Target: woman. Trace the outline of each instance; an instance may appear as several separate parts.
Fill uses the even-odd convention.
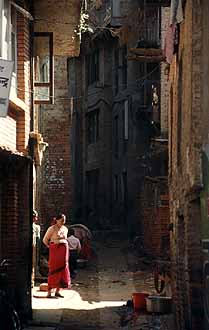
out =
[[[60,293],[60,288],[68,288],[70,285],[70,276],[68,264],[69,252],[67,238],[68,230],[65,225],[66,218],[64,214],[61,214],[54,219],[54,224],[48,228],[45,234],[43,239],[43,243],[49,248],[49,262],[48,285],[48,292],[47,297],[51,298],[52,289],[54,288],[56,289],[55,293],[55,297],[59,297],[64,298]]]

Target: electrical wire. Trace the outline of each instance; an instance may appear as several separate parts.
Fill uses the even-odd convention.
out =
[[[136,79],[136,81],[127,85],[128,84],[119,84],[119,87],[126,87],[127,89],[132,86],[138,87],[139,88],[143,87],[143,83],[141,86],[137,86],[137,84],[145,82],[148,77],[160,67],[160,62],[154,69],[147,74],[142,77],[138,79]],[[74,97],[75,96],[61,97],[55,97],[49,94],[48,99],[59,100],[74,100],[79,99],[87,97],[83,95],[82,95]],[[46,97],[46,94],[43,94],[30,89],[28,90],[23,89],[13,85],[11,86],[19,91],[22,91],[29,94],[32,94],[38,97]],[[112,86],[108,87],[111,88]],[[101,87],[96,87],[99,88]],[[113,87],[114,89],[114,86]]]

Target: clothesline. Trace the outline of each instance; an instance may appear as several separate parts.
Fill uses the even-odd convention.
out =
[[[142,77],[138,79],[133,83],[127,84],[129,85],[123,84],[119,84],[119,86],[124,87],[126,86],[128,89],[130,86],[141,87],[144,85],[138,86],[136,84],[137,82],[137,84],[145,82],[146,79],[160,67],[160,62],[154,69]],[[83,95],[77,96],[68,96],[64,97],[58,96],[60,97],[54,97],[52,95],[48,96],[49,99],[60,100],[74,100],[79,99],[87,97]],[[27,90],[12,85],[12,87],[16,88],[18,91],[22,91],[26,93],[35,95],[41,97],[46,97],[46,94],[38,93],[31,89]],[[108,87],[111,88],[112,86]]]

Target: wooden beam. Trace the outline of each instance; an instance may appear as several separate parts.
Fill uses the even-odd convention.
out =
[[[128,50],[132,53],[136,54],[136,55],[153,56],[162,56],[162,49],[150,48],[131,48]]]
[[[148,5],[163,6],[169,7],[171,2],[171,0],[146,0],[146,4]],[[141,1],[143,5],[143,3],[141,0],[140,3]]]
[[[165,61],[165,57],[163,56],[144,56],[130,55],[132,56],[127,56],[128,61],[129,60],[143,62],[161,62]]]

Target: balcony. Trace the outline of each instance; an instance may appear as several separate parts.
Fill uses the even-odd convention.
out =
[[[165,56],[163,54],[162,49],[158,48],[147,48],[143,47],[145,48],[130,48],[129,51],[132,54],[127,57],[128,60],[133,60],[141,62],[148,62],[146,63],[153,62],[161,62],[165,60]]]
[[[144,62],[160,62],[164,60],[163,53],[161,47],[161,11],[159,7],[155,6],[150,6],[145,4],[145,5],[141,7],[141,13],[142,11],[141,17],[139,20],[139,30],[138,41],[136,47],[128,49],[130,54],[128,58],[130,60],[134,60]]]
[[[169,7],[170,5],[171,0],[146,0],[146,4],[149,5],[157,6],[161,7],[159,6]],[[143,5],[144,4],[144,0],[139,0],[139,4]]]
[[[142,113],[151,121],[158,123],[160,122],[160,96],[159,98],[160,92],[160,84],[159,80],[151,80],[147,79],[142,82],[141,86],[139,86],[139,90],[140,98],[138,102],[138,112],[142,114]]]

